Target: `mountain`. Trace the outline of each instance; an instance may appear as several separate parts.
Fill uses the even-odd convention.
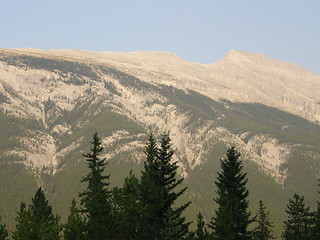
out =
[[[193,201],[188,214],[192,219],[200,210],[208,220],[214,213],[215,180],[219,166],[219,159],[225,155],[227,146],[234,145],[241,151],[248,177],[252,212],[256,211],[260,199],[264,200],[279,233],[285,214],[284,210],[289,197],[295,192],[305,196],[309,204],[313,206],[317,198],[317,179],[320,175],[320,148],[319,105],[320,77],[296,65],[277,61],[263,55],[231,50],[222,60],[207,65],[187,62],[170,53],[151,52],[107,53],[70,50],[0,49],[0,177],[1,189],[0,216],[12,226],[20,201],[29,202],[38,185],[43,187],[57,212],[65,216],[71,201],[84,186],[79,182],[87,170],[82,153],[88,152],[92,133],[97,130],[105,148],[105,156],[109,162],[107,170],[111,175],[112,185],[120,185],[131,169],[138,174],[143,166],[143,151],[149,131],[159,136],[163,131],[169,131],[176,151],[175,158],[179,162],[181,175],[185,177],[188,191],[185,197]]]

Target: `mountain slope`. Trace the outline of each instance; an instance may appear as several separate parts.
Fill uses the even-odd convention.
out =
[[[20,201],[27,201],[35,188],[39,185],[43,186],[58,212],[65,216],[72,198],[84,187],[80,181],[87,171],[82,154],[88,151],[92,133],[98,131],[106,151],[105,156],[109,161],[108,170],[111,174],[112,185],[120,184],[131,168],[138,174],[142,167],[144,145],[150,130],[157,135],[165,131],[170,131],[182,175],[186,178],[189,189],[187,197],[194,201],[189,213],[192,217],[200,210],[206,213],[206,218],[213,215],[214,204],[212,200],[215,190],[214,182],[219,166],[219,158],[224,156],[227,146],[234,145],[241,151],[249,178],[252,206],[254,211],[261,198],[271,207],[270,211],[279,231],[287,199],[294,191],[304,195],[313,205],[317,197],[316,180],[320,172],[320,148],[317,144],[320,140],[320,126],[305,119],[316,121],[318,108],[316,97],[319,77],[294,65],[277,62],[260,54],[252,54],[234,51],[228,53],[225,59],[209,65],[188,63],[169,53],[138,52],[134,53],[94,53],[82,51],[60,50],[47,51],[30,49],[14,50],[2,49],[0,53],[0,116],[1,142],[0,160],[1,183],[9,188],[1,188],[2,201],[0,207],[0,215],[12,225],[14,216]]]
[[[74,50],[53,50],[19,49],[18,52],[40,56],[54,56],[59,58],[74,59],[78,61],[88,61],[94,63],[104,63],[122,70],[147,82],[152,82],[169,85],[183,89],[191,89],[217,100],[223,98],[233,101],[242,102],[258,102],[270,106],[276,107],[280,109],[303,117],[312,121],[319,121],[319,110],[320,76],[312,73],[294,64],[281,62],[267,57],[262,54],[256,54],[233,50],[227,53],[225,57],[221,60],[210,64],[202,64],[186,62],[175,55],[170,53],[152,52],[135,52],[125,53],[93,52]]]

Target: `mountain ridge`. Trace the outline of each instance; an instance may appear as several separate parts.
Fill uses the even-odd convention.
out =
[[[306,184],[315,181],[320,174],[320,150],[318,144],[320,140],[320,126],[301,117],[316,112],[314,93],[309,94],[311,87],[317,93],[316,76],[304,71],[298,74],[285,67],[287,65],[260,55],[232,52],[225,58],[212,65],[205,65],[189,63],[169,53],[161,54],[144,52],[128,54],[113,54],[76,51],[75,55],[89,55],[89,59],[71,57],[69,51],[61,50],[0,50],[0,147],[0,171],[5,176],[12,174],[31,186],[41,184],[59,208],[65,212],[70,201],[81,187],[77,182],[86,170],[80,154],[88,147],[91,134],[95,131],[99,132],[106,151],[104,155],[108,160],[110,169],[117,185],[131,168],[138,174],[144,159],[143,150],[149,131],[157,135],[169,130],[175,152],[175,160],[179,162],[180,172],[191,186],[188,197],[194,199],[196,208],[205,209],[208,202],[212,199],[207,188],[208,178],[213,183],[218,164],[227,146],[234,145],[241,151],[246,169],[252,178],[253,199],[264,197],[276,209],[283,210],[272,197],[275,191],[283,204],[290,192],[302,192],[313,201],[316,197],[316,187],[305,188]],[[3,190],[4,199],[14,199],[4,205],[15,213],[17,199],[14,193]],[[1,180],[10,189],[20,188],[3,176]],[[280,110],[275,103],[278,98],[285,111]],[[281,99],[285,96],[290,100],[286,106]],[[268,197],[259,189],[268,189]],[[300,116],[289,113],[300,110]],[[298,76],[308,77],[314,76],[304,80]],[[204,189],[196,189],[199,183]],[[283,88],[288,83],[288,89],[276,89]]]
[[[9,104],[5,101],[1,104],[2,108],[14,114],[27,117],[32,114],[47,127],[47,119],[50,121],[50,111],[46,110],[46,106],[50,105],[51,99],[56,99],[51,104],[56,105],[55,114],[62,114],[58,111],[71,111],[75,106],[76,102],[89,96],[88,91],[95,91],[96,97],[96,101],[105,101],[106,96],[113,109],[120,114],[125,114],[134,121],[136,121],[145,126],[154,125],[163,130],[170,130],[176,138],[181,139],[175,143],[177,144],[182,141],[183,131],[179,125],[183,126],[187,124],[189,118],[187,113],[180,114],[175,105],[161,106],[169,100],[151,90],[144,91],[140,94],[139,91],[128,89],[120,82],[114,80],[112,76],[107,78],[103,75],[104,67],[94,70],[90,64],[95,64],[92,62],[85,62],[77,61],[73,63],[74,58],[70,57],[70,53],[88,56],[91,58],[102,55],[108,60],[112,54],[116,60],[124,62],[124,65],[116,66],[116,69],[124,70],[124,73],[117,72],[125,78],[130,77],[122,74],[131,74],[136,77],[136,81],[139,79],[146,82],[146,88],[161,86],[163,84],[167,86],[177,87],[187,94],[190,90],[202,93],[205,92],[209,93],[204,95],[220,102],[222,97],[221,92],[232,92],[237,95],[242,94],[234,90],[241,85],[244,85],[244,77],[236,64],[235,69],[225,67],[225,63],[229,66],[230,58],[236,62],[248,62],[256,66],[255,59],[269,63],[273,66],[279,62],[270,59],[261,54],[253,54],[236,51],[230,51],[225,58],[215,63],[206,66],[210,68],[218,68],[218,71],[213,71],[217,74],[210,80],[210,72],[208,76],[206,67],[204,74],[195,80],[194,75],[205,68],[202,65],[189,63],[170,53],[164,53],[150,52],[117,53],[92,53],[87,51],[71,50],[49,50],[25,49],[23,50],[13,50],[14,53],[18,52],[22,56],[28,52],[32,52],[31,56],[43,56],[44,53],[47,58],[48,64],[68,64],[71,66],[65,70],[65,73],[53,72],[40,68],[28,69],[12,67],[3,65],[2,68],[7,70],[2,71],[2,92],[5,94],[11,91],[16,92],[18,97],[10,97],[14,104]],[[201,91],[201,84],[210,84],[210,81],[216,81],[220,70],[224,75],[226,71],[221,68],[233,71],[238,70],[239,81],[234,83],[235,87],[227,89],[227,85],[218,87],[213,91]],[[167,66],[173,62],[178,62],[182,66],[187,66],[192,65],[195,69],[188,70],[180,76],[172,76],[170,71],[177,71],[175,68],[176,64],[168,70],[160,64]],[[70,77],[75,80],[69,69],[78,68],[85,68],[84,76],[78,76],[83,79],[83,83],[77,83],[72,85],[68,82]],[[51,134],[57,134],[70,131],[71,127],[64,123],[54,127]],[[150,64],[152,69],[157,68],[158,73],[153,72],[149,69],[141,67],[142,63],[146,65],[145,59],[161,59],[157,62]],[[51,135],[48,135],[46,142],[51,143],[45,149],[51,149],[51,153],[55,152],[53,145],[55,141]],[[190,83],[183,86],[179,85],[184,78],[184,74],[189,74]],[[275,167],[278,168],[282,162],[270,160],[270,170]],[[268,99],[262,98],[262,104],[277,107],[277,104],[268,103]],[[166,120],[159,118],[155,113],[160,111],[166,114]],[[50,158],[50,153],[47,157],[44,152],[37,157],[41,163],[41,158],[46,159]],[[271,149],[273,140],[270,138],[269,147],[271,152],[274,151],[281,155],[280,150]],[[153,102],[160,101],[159,104],[153,104],[150,108],[145,107],[147,102]],[[282,182],[284,177],[280,175],[277,176],[277,170],[272,174]],[[54,58],[57,63],[53,63],[50,57],[51,53],[58,58]],[[234,96],[224,97],[229,101],[235,101]],[[55,159],[51,165],[53,167],[59,165]],[[242,98],[243,102],[257,102],[255,101]],[[246,86],[247,89],[251,89],[258,86],[253,84],[252,86]],[[175,59],[171,61],[162,61],[169,57]],[[216,124],[211,120],[205,124],[213,125]],[[184,150],[184,152],[195,156],[195,153]],[[212,92],[217,93],[219,97],[212,97]],[[125,58],[131,58],[136,60],[133,63]],[[164,128],[166,122],[173,124],[167,126],[168,129]],[[31,59],[20,65],[23,66],[34,59]],[[113,90],[108,89],[106,84],[109,84]],[[262,139],[269,139],[268,137],[262,135]],[[60,63],[60,60],[72,62]],[[228,81],[233,81],[233,74]],[[103,62],[105,66],[109,66],[107,62]],[[225,131],[225,135],[228,131],[221,129],[218,131]],[[250,148],[247,144],[246,148],[250,150],[252,143]],[[242,145],[240,138],[238,144]],[[96,79],[90,80],[90,76]],[[227,78],[222,76],[223,81]],[[191,162],[190,157],[188,157],[190,164]],[[61,55],[66,58],[61,59]],[[101,65],[101,60],[97,62]],[[30,159],[35,156],[31,155]],[[143,57],[144,61],[140,61]],[[10,110],[13,105],[15,107]],[[6,92],[4,88],[8,89]],[[289,150],[282,150],[286,152]]]
[[[191,89],[199,92],[215,100],[222,99],[226,99],[239,102],[257,102],[283,110],[303,117],[313,122],[319,121],[320,117],[320,109],[318,96],[320,95],[320,76],[306,70],[292,63],[284,63],[267,57],[260,53],[256,54],[232,50],[222,59],[210,64],[191,63],[186,61],[171,53],[151,52],[131,52],[127,53],[113,52],[94,52],[79,50],[55,50],[19,49],[13,51],[28,53],[53,55],[57,57],[62,57],[70,60],[74,59],[96,63],[105,64],[116,67],[149,83],[153,82],[157,84],[161,83],[184,89]]]

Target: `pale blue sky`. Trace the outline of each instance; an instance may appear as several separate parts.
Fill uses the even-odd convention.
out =
[[[283,61],[296,63],[320,75],[320,0],[157,0],[21,0],[0,0],[0,48],[21,48],[28,47],[44,49],[78,49],[98,51],[119,51],[123,52],[140,50],[173,52],[187,61],[205,63],[210,63],[220,59],[231,49],[241,50],[251,52],[261,52],[270,57]]]

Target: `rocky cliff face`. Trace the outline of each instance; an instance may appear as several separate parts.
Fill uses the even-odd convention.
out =
[[[35,54],[41,56],[51,56],[75,59],[78,61],[85,61],[108,64],[123,70],[145,81],[165,84],[183,89],[191,89],[201,93],[214,99],[227,99],[232,101],[249,102],[258,102],[269,106],[273,106],[313,121],[319,121],[319,109],[320,77],[294,64],[281,62],[267,57],[259,53],[257,54],[233,50],[227,53],[225,57],[221,60],[210,64],[202,64],[186,62],[175,55],[170,53],[150,52],[110,53],[104,53],[69,50],[53,50],[47,51],[31,49],[20,49],[19,51],[28,54]]]
[[[46,51],[33,49],[1,50],[0,79],[1,109],[8,114],[21,118],[37,120],[43,131],[29,129],[29,137],[20,136],[18,140],[24,148],[10,150],[10,152],[26,158],[25,165],[42,168],[58,169],[59,159],[63,158],[68,148],[75,148],[75,142],[61,149],[59,137],[75,134],[75,127],[80,128],[107,107],[113,111],[126,117],[147,129],[159,131],[170,131],[177,151],[177,158],[184,159],[183,169],[199,165],[207,151],[204,147],[213,142],[233,143],[244,149],[259,166],[278,181],[283,183],[287,171],[280,170],[280,166],[287,161],[290,151],[290,144],[278,144],[277,140],[267,135],[255,135],[247,142],[224,127],[217,125],[217,120],[225,118],[224,114],[218,111],[213,119],[202,120],[200,125],[190,124],[192,117],[190,110],[183,110],[171,100],[169,95],[161,93],[162,85],[171,86],[182,91],[187,95],[190,90],[203,94],[214,100],[224,99],[235,102],[257,102],[293,113],[312,121],[317,121],[319,117],[319,107],[317,98],[320,92],[320,76],[315,75],[293,64],[284,63],[268,58],[261,54],[254,54],[232,50],[220,61],[207,65],[186,62],[175,55],[168,53],[145,52],[123,53],[99,53],[69,50],[54,50]],[[83,107],[82,116],[72,122],[60,119],[66,118],[66,115]],[[133,139],[130,144],[143,146],[143,142]],[[124,136],[115,138],[120,141]],[[105,143],[111,139],[104,139]],[[92,107],[96,110],[91,112]]]

